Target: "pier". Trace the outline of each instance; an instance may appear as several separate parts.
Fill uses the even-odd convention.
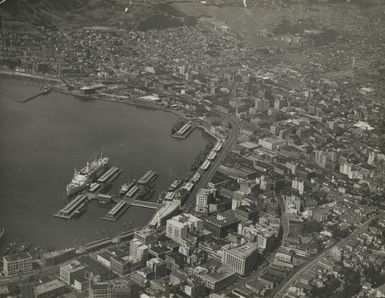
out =
[[[98,178],[97,182],[102,183],[107,183],[111,182],[117,178],[123,171],[124,170],[117,168],[119,167],[114,166],[112,167],[100,177]]]
[[[130,205],[126,203],[128,202],[123,201],[119,201],[104,217],[103,215],[102,219],[116,222],[124,213],[129,207]]]
[[[53,89],[52,87],[45,87],[42,91],[24,100],[20,100],[19,102],[23,103],[27,103],[27,102],[32,100],[40,96],[44,95],[48,95]]]
[[[112,208],[106,215],[102,217],[102,219],[115,222],[119,220],[119,219],[125,212],[130,206],[134,206],[139,207],[152,209],[156,210],[160,209],[163,205],[158,203],[139,200],[129,199],[127,200],[121,200],[116,204]]]
[[[149,183],[155,181],[159,175],[158,173],[152,170],[150,170],[146,172],[138,181],[139,184],[143,184],[144,185]]]
[[[199,167],[203,170],[207,170],[211,163],[209,160],[205,160],[205,162]]]
[[[211,151],[207,158],[207,160],[212,161],[214,159],[215,159],[217,153],[215,152],[217,151]]]
[[[213,149],[214,152],[219,152],[221,149],[223,145],[222,141],[218,141]]]
[[[127,197],[131,198],[139,191],[139,187],[135,185],[133,186],[132,186],[126,194]]]
[[[194,129],[194,128],[191,121],[189,121],[180,128],[177,132],[172,135],[172,137],[180,139],[186,139],[189,135]]]
[[[76,215],[81,213],[81,209],[83,209],[88,203],[88,197],[85,195],[79,195],[74,199],[69,202],[66,206],[57,212],[54,216],[60,218],[66,219],[70,219]]]

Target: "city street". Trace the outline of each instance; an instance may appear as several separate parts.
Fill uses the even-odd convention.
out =
[[[323,257],[327,256],[333,247],[338,247],[343,246],[347,242],[353,238],[358,234],[368,228],[372,220],[378,218],[378,214],[377,216],[372,217],[366,221],[362,224],[354,231],[347,237],[336,243],[318,256],[305,266],[299,271],[294,274],[279,290],[274,296],[276,298],[284,297],[285,294],[290,287],[300,278],[301,278],[303,273],[305,273],[317,264]]]

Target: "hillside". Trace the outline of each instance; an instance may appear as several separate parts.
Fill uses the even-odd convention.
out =
[[[130,28],[139,22],[156,13],[156,5],[148,1],[133,1],[106,0],[14,0],[5,2],[1,8],[2,16],[5,24],[13,28],[25,29],[31,24],[49,26],[53,28],[64,29],[76,29],[80,27],[96,25],[101,26],[110,26],[122,28]]]
[[[233,32],[254,34],[265,30],[269,32],[276,30],[280,26],[289,26],[289,28],[316,29],[327,29],[357,35],[375,32],[379,33],[385,26],[385,3],[381,0],[241,0],[172,1],[156,0],[12,0],[8,0],[0,8],[1,14],[6,26],[12,29],[31,30],[31,24],[49,26],[53,28],[74,30],[85,26],[110,26],[123,29],[140,28],[152,29],[151,23],[158,23],[158,28],[188,24],[193,24],[195,19],[204,16],[215,22],[220,22],[227,25]]]

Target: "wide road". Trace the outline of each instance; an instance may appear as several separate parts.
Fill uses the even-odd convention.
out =
[[[279,195],[277,196],[274,190],[274,196],[276,200],[280,207],[281,211],[281,224],[283,229],[283,233],[281,243],[281,245],[283,245],[288,235],[289,231],[289,221],[285,203],[281,193],[277,194]]]
[[[216,171],[228,153],[231,149],[233,145],[237,140],[239,136],[240,130],[240,126],[236,121],[231,119],[228,123],[231,123],[232,127],[229,131],[229,135],[223,145],[221,150],[213,161],[210,166],[202,176],[198,183],[196,184],[189,197],[186,201],[182,208],[187,212],[191,212],[195,205],[195,199],[198,192],[201,188],[205,187],[214,175]]]
[[[306,272],[316,265],[323,257],[327,256],[332,248],[345,245],[348,241],[355,237],[359,233],[363,231],[368,228],[372,220],[378,217],[378,215],[372,217],[362,224],[348,236],[340,241],[336,243],[329,248],[305,266],[299,271],[292,276],[282,287],[275,295],[274,297],[278,298],[283,297],[283,296],[290,287],[291,286],[302,276],[302,274]]]

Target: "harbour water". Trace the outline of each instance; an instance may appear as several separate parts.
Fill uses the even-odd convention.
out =
[[[154,211],[137,207],[130,207],[117,223],[111,223],[101,219],[111,206],[103,208],[92,202],[82,216],[76,220],[66,221],[53,217],[54,213],[62,207],[66,201],[65,186],[71,179],[75,167],[81,168],[87,160],[91,160],[103,150],[105,155],[110,157],[111,163],[124,169],[124,173],[114,183],[116,188],[131,178],[137,178],[150,168],[160,173],[155,185],[157,192],[167,189],[174,179],[185,176],[192,162],[209,140],[201,131],[194,131],[187,140],[179,141],[170,136],[171,128],[178,119],[176,115],[162,111],[139,108],[132,106],[95,100],[87,100],[53,92],[47,96],[43,96],[26,103],[17,102],[39,92],[41,86],[29,81],[0,78],[0,229],[3,225],[7,231],[2,243],[13,241],[30,241],[35,245],[62,248],[84,243],[144,224],[150,219]]]

